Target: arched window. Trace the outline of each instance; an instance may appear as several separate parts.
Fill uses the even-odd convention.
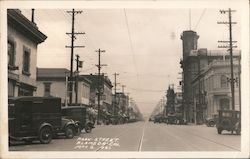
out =
[[[228,84],[227,81],[227,77],[224,75],[222,75],[221,78],[220,83],[221,81],[221,88],[227,88]]]

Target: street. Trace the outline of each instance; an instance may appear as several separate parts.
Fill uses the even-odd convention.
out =
[[[240,135],[235,135],[223,130],[222,135],[217,134],[216,127],[208,127],[204,125],[179,125],[155,124],[152,122],[135,122],[137,123],[132,123],[120,125],[98,125],[89,134],[82,132],[80,136],[76,136],[72,139],[65,139],[62,137],[59,139],[53,139],[50,144],[41,144],[37,141],[34,141],[31,145],[23,144],[18,144],[10,147],[9,151],[240,151]]]

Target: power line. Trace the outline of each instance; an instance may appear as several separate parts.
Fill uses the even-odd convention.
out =
[[[198,26],[200,22],[206,11],[206,8],[205,8],[202,13],[194,29],[195,31]]]
[[[133,47],[131,35],[130,29],[128,24],[128,20],[125,8],[124,7],[124,12],[125,20],[127,28],[129,38],[131,53],[132,51],[133,62],[137,75],[137,82],[139,85],[138,80],[138,73],[137,66],[135,60],[134,48]]]
[[[142,89],[136,88],[126,87],[132,90],[144,92],[164,92],[167,90],[158,90],[146,89]]]
[[[64,16],[65,20],[69,22],[70,24],[71,22],[70,17],[66,14],[65,10],[59,9],[58,12],[59,10],[60,14]],[[88,40],[91,45],[94,51],[94,47],[95,49],[96,47],[95,48],[92,41],[88,35],[88,33],[85,33],[85,40],[87,43],[89,42],[87,42]],[[80,21],[75,21],[75,26],[76,24],[77,28],[83,28],[81,24],[81,23],[78,22]],[[93,61],[93,58],[89,56],[85,55],[84,54],[84,58],[86,58],[90,60],[91,61]],[[91,52],[93,51],[89,50],[89,44],[88,47],[85,48],[90,52]]]

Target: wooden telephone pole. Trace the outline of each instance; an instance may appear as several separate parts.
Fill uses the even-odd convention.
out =
[[[74,52],[74,48],[81,48],[85,46],[76,46],[74,45],[74,41],[76,38],[75,34],[76,35],[82,34],[86,34],[82,32],[75,32],[75,27],[74,29],[75,21],[75,14],[80,14],[83,12],[81,11],[75,11],[73,8],[72,11],[67,11],[67,13],[72,13],[72,29],[71,33],[66,33],[67,35],[71,35],[71,46],[66,46],[66,48],[71,48],[71,55],[70,70],[69,87],[69,104],[72,104],[73,87],[73,62]],[[67,89],[66,91],[68,91]]]
[[[220,10],[221,15],[222,14],[224,14],[228,13],[228,15],[229,21],[227,22],[216,22],[219,24],[228,24],[229,26],[229,41],[219,41],[217,42],[224,43],[229,43],[229,47],[228,45],[224,46],[219,46],[219,48],[230,48],[228,49],[230,53],[230,62],[231,76],[230,81],[231,87],[232,103],[231,102],[232,106],[232,110],[235,110],[235,99],[234,84],[235,82],[233,68],[233,47],[237,47],[238,46],[233,46],[233,43],[235,43],[238,41],[233,41],[232,38],[232,24],[236,24],[236,22],[232,22],[232,21],[231,13],[236,11],[235,10],[231,10],[231,8],[227,9],[229,10]]]
[[[103,53],[106,51],[104,50],[99,49],[95,51],[98,53],[98,64],[96,65],[98,68],[98,89],[97,87],[98,91],[98,95],[97,93],[98,97],[98,108],[97,123],[99,126],[100,122],[99,124],[100,117],[100,105],[101,89],[101,77],[100,79],[101,73],[100,74],[101,70],[101,67],[104,66],[108,66],[105,64],[101,64],[101,53]]]
[[[79,68],[82,68],[82,63],[84,62],[79,60],[80,56],[78,55],[76,55],[76,76],[75,81],[76,79],[75,86],[75,102],[76,106],[78,103],[78,84],[79,72]]]

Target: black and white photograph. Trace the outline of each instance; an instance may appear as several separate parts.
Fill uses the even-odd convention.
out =
[[[97,1],[13,1],[5,0],[0,2],[1,6],[1,32],[0,70],[1,78],[0,84],[1,126],[1,158],[124,158],[249,158],[249,60],[249,0],[197,1]]]

